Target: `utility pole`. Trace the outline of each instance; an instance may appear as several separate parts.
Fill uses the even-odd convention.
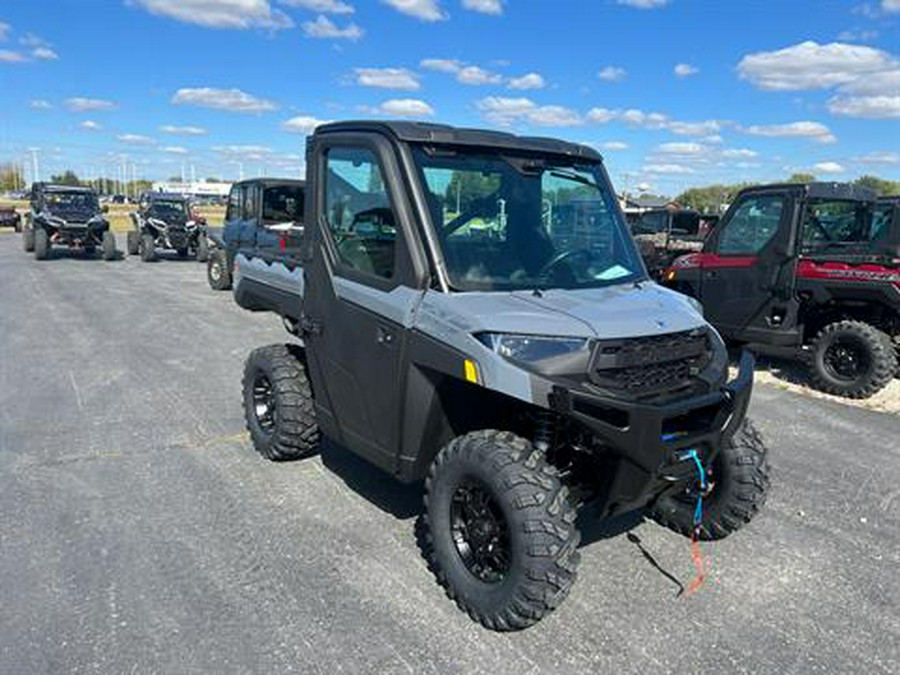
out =
[[[39,182],[40,178],[39,167],[37,152],[38,148],[29,148],[32,155],[33,173],[33,182]]]

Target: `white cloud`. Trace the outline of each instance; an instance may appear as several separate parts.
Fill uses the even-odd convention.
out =
[[[435,59],[425,59],[420,62],[420,66],[425,69],[446,73],[455,74],[462,70],[464,65],[460,60],[446,59]]]
[[[163,152],[173,154],[179,154],[181,155],[188,154],[188,150],[181,146],[165,146],[159,149]]]
[[[900,13],[900,0],[882,0],[881,4],[881,8],[884,12],[889,13]]]
[[[407,90],[416,90],[420,89],[419,75],[406,69],[398,68],[356,68],[356,84],[363,86]]]
[[[656,151],[664,154],[687,155],[696,155],[708,152],[708,148],[700,144],[691,142],[673,142],[661,144]]]
[[[487,120],[502,126],[508,126],[516,122],[521,122],[537,126],[556,127],[570,127],[582,125],[585,119],[575,111],[561,106],[553,105],[540,106],[527,98],[488,97],[478,102],[477,106]]]
[[[873,151],[865,155],[856,158],[855,161],[865,164],[900,164],[900,152],[884,151]]]
[[[814,170],[822,173],[842,173],[845,171],[845,167],[838,163],[833,161],[827,161],[814,164],[813,167]]]
[[[716,120],[711,120],[692,122],[673,120],[666,115],[658,112],[646,112],[639,109],[612,109],[596,107],[588,112],[587,117],[590,121],[601,124],[616,121],[652,130],[667,130],[677,135],[696,136],[708,136],[713,135],[721,129],[723,123]]]
[[[340,0],[281,0],[283,4],[294,7],[311,10],[320,13],[343,14],[351,14],[355,12],[354,6]]]
[[[477,66],[466,66],[459,71],[456,76],[457,81],[463,84],[477,86],[489,84],[496,84],[502,82],[502,76]]]
[[[73,112],[96,111],[111,110],[117,108],[117,104],[111,101],[99,99],[95,99],[83,97],[72,97],[65,101],[66,106]]]
[[[666,123],[666,128],[673,133],[680,135],[694,136],[713,135],[722,129],[722,122],[715,120],[708,120],[696,122],[673,121]]]
[[[47,47],[38,47],[31,51],[32,57],[39,60],[58,60],[59,58],[58,54],[53,50]]]
[[[205,87],[201,88],[180,88],[171,99],[172,103],[178,105],[191,105],[233,112],[248,113],[259,113],[275,110],[278,106],[272,101],[254,96],[238,89],[219,89]]]
[[[49,101],[42,99],[34,99],[30,101],[29,106],[31,109],[40,110],[48,110],[53,108],[53,105]]]
[[[621,151],[629,149],[629,144],[619,141],[609,141],[601,144],[601,149],[609,151]]]
[[[218,29],[239,29],[262,28],[274,30],[294,27],[293,21],[283,12],[271,8],[269,0],[131,0],[131,4],[142,7],[153,14],[170,18],[183,22]]]
[[[352,41],[359,40],[363,35],[364,31],[355,23],[349,23],[345,28],[340,28],[326,16],[320,15],[313,21],[307,21],[302,24],[302,28],[304,33],[307,37],[321,39],[346,39]]]
[[[0,42],[8,40],[8,36],[12,29],[11,25],[4,22],[0,22]]]
[[[617,0],[617,4],[631,7],[639,9],[652,9],[666,6],[670,0]]]
[[[842,31],[838,36],[839,40],[847,42],[867,42],[876,39],[880,34],[878,30],[864,29],[851,29]]]
[[[726,158],[739,158],[744,159],[757,157],[758,153],[755,151],[747,149],[727,149],[722,151],[722,156]]]
[[[463,7],[470,10],[493,15],[501,15],[503,12],[503,0],[462,0]]]
[[[532,72],[520,77],[511,78],[508,85],[509,89],[516,90],[527,90],[542,89],[547,85],[544,79],[540,74]]]
[[[612,66],[606,66],[598,72],[597,76],[600,80],[608,82],[618,82],[624,80],[627,76],[627,72],[624,68]]]
[[[226,161],[256,161],[263,162],[268,161],[272,158],[273,150],[267,146],[255,145],[227,145],[223,146],[213,146],[212,150],[224,157]]]
[[[326,120],[321,120],[311,116],[301,116],[294,117],[283,122],[281,126],[286,131],[308,135],[312,134],[316,127],[330,122]]]
[[[774,90],[805,90],[826,89],[851,83],[863,76],[888,69],[894,59],[886,52],[869,47],[842,43],[833,43],[821,45],[811,40],[790,47],[772,52],[761,52],[744,56],[738,66],[739,75],[761,89]]]
[[[19,39],[19,43],[27,47],[33,48],[42,47],[48,47],[52,46],[50,43],[33,33],[29,32]]]
[[[674,68],[674,74],[678,77],[683,78],[691,76],[696,74],[700,71],[698,68],[692,65],[684,63],[678,63]]]
[[[435,111],[429,104],[424,101],[417,99],[394,99],[386,101],[376,108],[366,110],[378,114],[397,117],[424,117],[434,115]]]
[[[92,120],[85,120],[79,123],[79,127],[85,130],[92,131],[99,131],[103,129],[102,125]]]
[[[154,140],[148,136],[137,134],[125,133],[127,134],[120,134],[116,137],[119,141],[127,145],[144,146],[153,144]]]
[[[432,22],[445,20],[449,18],[448,14],[442,9],[438,0],[382,0],[383,3],[388,5],[400,12],[428,22]]]
[[[19,52],[8,50],[0,50],[0,62],[14,63],[27,61],[26,57]]]
[[[197,136],[205,135],[209,133],[207,129],[202,127],[194,126],[163,125],[158,129],[163,133],[176,135]]]
[[[776,138],[792,137],[799,138],[806,138],[824,144],[833,143],[837,140],[828,127],[821,123],[809,121],[799,121],[786,124],[762,125],[753,125],[746,127],[739,127],[738,130],[749,135]]]
[[[891,96],[856,96],[848,97],[838,96],[829,100],[827,106],[829,111],[833,114],[857,118],[872,119],[900,119],[900,94]]]
[[[695,173],[694,169],[677,164],[651,164],[643,167],[643,171],[647,173],[656,174],[683,175],[687,175]]]

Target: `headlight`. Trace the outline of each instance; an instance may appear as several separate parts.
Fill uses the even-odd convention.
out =
[[[587,349],[589,341],[585,338],[556,337],[495,333],[479,333],[475,337],[487,347],[499,355],[511,360],[526,362],[535,362],[575,353]]]

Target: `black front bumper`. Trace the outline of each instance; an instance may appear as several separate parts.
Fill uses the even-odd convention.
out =
[[[664,493],[697,478],[694,464],[685,460],[687,451],[695,450],[705,465],[709,465],[722,445],[737,429],[745,417],[753,386],[754,357],[746,350],[741,357],[737,376],[720,390],[664,404],[644,404],[597,396],[585,391],[554,387],[551,399],[553,410],[587,428],[618,460],[606,500],[609,513],[620,512],[645,505]]]

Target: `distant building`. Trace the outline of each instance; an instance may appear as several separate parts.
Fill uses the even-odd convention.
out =
[[[159,181],[152,184],[152,190],[155,192],[162,192],[186,195],[197,197],[227,197],[233,184],[229,182],[205,182],[199,181],[177,182]]]

